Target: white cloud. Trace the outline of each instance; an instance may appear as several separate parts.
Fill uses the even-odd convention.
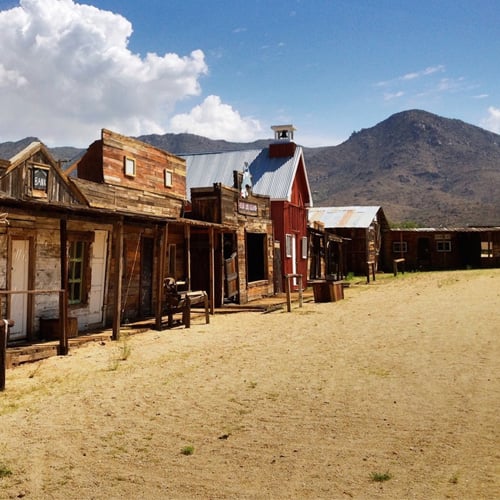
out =
[[[65,145],[86,146],[99,136],[100,128],[107,127],[127,135],[136,135],[148,133],[163,133],[177,102],[188,97],[197,96],[201,93],[199,79],[208,72],[204,54],[201,50],[196,50],[184,57],[170,52],[163,55],[150,53],[143,57],[130,51],[127,45],[133,29],[131,23],[122,16],[71,0],[21,0],[18,7],[0,12],[0,106],[4,118],[0,123],[0,140],[18,139],[33,134],[50,145]]]
[[[488,109],[488,116],[481,121],[481,126],[490,131],[500,134],[500,108],[496,108],[491,105]]]
[[[256,120],[248,117],[241,117],[238,111],[234,110],[230,105],[222,103],[220,97],[213,95],[206,97],[203,103],[193,108],[189,113],[179,114],[173,117],[170,122],[170,128],[172,132],[177,133],[187,132],[215,139],[223,139],[232,141],[243,142],[255,140],[261,129],[260,123]]]
[[[384,100],[387,101],[388,101],[399,98],[404,96],[406,94],[402,91],[399,91],[391,93],[389,92],[384,93]]]
[[[445,72],[445,65],[437,65],[435,66],[430,66],[422,70],[407,73],[389,80],[381,81],[376,83],[376,86],[382,87],[391,85],[399,82],[410,81],[418,79],[422,77],[428,76],[438,72],[440,73]]]

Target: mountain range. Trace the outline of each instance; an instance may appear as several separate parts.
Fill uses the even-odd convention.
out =
[[[303,149],[314,206],[378,205],[382,207],[391,224],[396,225],[438,227],[445,226],[452,227],[474,225],[500,225],[500,135],[455,119],[446,118],[421,110],[408,110],[393,115],[372,127],[355,132],[341,145]],[[141,135],[138,139],[175,154],[184,154],[247,149],[263,149],[273,140],[261,140],[249,143],[238,143],[211,139],[191,134]],[[0,144],[0,158],[9,158],[35,139],[31,137],[19,141]],[[58,147],[50,150],[57,159],[74,161],[84,151],[71,147]]]

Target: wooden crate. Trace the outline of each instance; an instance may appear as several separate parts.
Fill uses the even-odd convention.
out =
[[[312,283],[313,289],[314,298],[315,302],[333,302],[344,299],[343,283],[339,281],[335,282],[331,281],[318,281]]]
[[[48,319],[42,318],[40,320],[40,336],[42,339],[53,340],[60,340],[60,331],[59,318],[52,318]],[[73,338],[78,336],[78,323],[77,318],[71,316],[68,320],[68,325],[67,334],[68,338]]]

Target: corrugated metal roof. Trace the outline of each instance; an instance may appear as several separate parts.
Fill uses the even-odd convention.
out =
[[[235,151],[203,154],[181,155],[186,161],[186,186],[188,199],[190,196],[190,189],[196,187],[208,187],[217,182],[227,186],[234,186],[234,171],[242,172],[247,164],[252,178],[254,194],[269,196],[273,200],[290,200],[292,186],[300,160],[303,156],[302,148],[297,146],[293,157],[279,158],[270,158],[268,148],[256,150]],[[310,203],[312,202],[309,185],[308,186]]]
[[[349,206],[345,207],[323,207],[309,208],[308,215],[309,222],[313,222],[318,221],[323,223],[326,229],[337,228],[368,228],[376,217],[378,212],[382,208],[379,206]]]

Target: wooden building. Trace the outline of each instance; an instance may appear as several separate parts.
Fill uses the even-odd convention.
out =
[[[376,272],[379,268],[383,268],[382,242],[384,233],[390,228],[381,206],[350,206],[346,207],[318,207],[310,208],[308,214],[310,225],[320,221],[323,225],[326,232],[343,239],[342,274],[352,273],[356,275],[365,275],[370,272]]]
[[[112,325],[115,338],[119,335],[121,323],[154,317],[157,328],[161,327],[164,310],[164,280],[171,277],[186,290],[203,290],[208,293],[211,309],[230,299],[244,302],[273,293],[273,239],[269,197],[251,194],[244,200],[238,190],[216,186],[195,191],[190,218],[184,216],[186,209],[186,160],[142,142],[104,129],[99,140],[94,142],[76,163],[63,172],[44,145],[37,141],[9,160],[0,160],[0,257],[0,313],[16,321],[9,338],[13,341],[31,341],[51,334],[50,329],[70,329],[72,333]]]
[[[0,296],[2,317],[16,321],[10,332],[10,341],[33,340],[44,325],[49,329],[52,324],[43,321],[59,317],[64,302],[61,298],[61,290],[68,287],[75,332],[79,323],[85,328],[92,324],[102,324],[104,310],[106,306],[106,264],[109,251],[108,235],[113,223],[94,211],[89,210],[84,197],[68,179],[45,146],[39,142],[34,142],[10,159],[0,161],[0,209],[4,214],[5,223],[0,228]],[[67,248],[68,252],[61,252],[61,248]],[[67,268],[67,273],[60,271]]]
[[[383,248],[385,268],[386,272],[392,272],[394,259],[404,259],[405,269],[410,271],[423,270],[439,270],[496,267],[500,267],[500,227],[465,227],[463,228],[432,228],[392,229],[385,234]]]
[[[307,208],[313,205],[302,147],[296,145],[293,139],[294,129],[293,125],[273,126],[275,135],[274,142],[264,149],[239,151],[230,151],[202,154],[183,155],[187,163],[187,183],[188,191],[194,188],[210,186],[219,183],[239,190],[243,199],[248,192],[256,195],[269,196],[271,204],[271,217],[274,229],[273,243],[269,242],[269,247],[274,247],[274,288],[275,292],[284,291],[286,274],[300,274],[307,277],[308,253]]]
[[[339,281],[345,278],[343,251],[343,238],[325,230],[323,223],[319,221],[314,221],[308,226],[309,238],[308,281],[326,280],[331,281]]]
[[[215,288],[224,292],[216,298],[216,306],[226,301],[233,301],[243,304],[262,297],[273,295],[273,226],[270,217],[270,197],[249,193],[243,198],[240,190],[216,183],[211,187],[191,188],[191,215],[194,219],[217,223],[223,225],[223,230],[216,233],[219,244],[215,246],[215,275],[220,284],[223,280],[223,287],[219,285]],[[207,260],[201,253],[195,260],[200,263]]]

